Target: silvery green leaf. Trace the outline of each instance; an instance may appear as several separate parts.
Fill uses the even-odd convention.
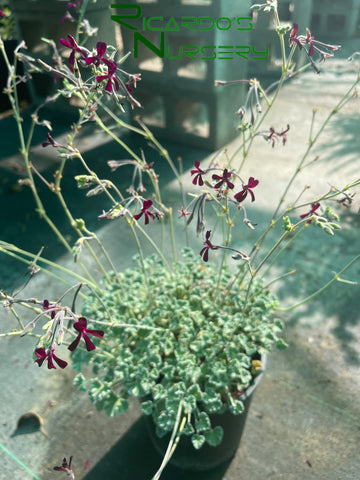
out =
[[[119,414],[124,413],[127,411],[128,407],[128,403],[127,401],[123,399],[118,397],[112,391],[111,394],[104,401],[104,408],[105,412],[108,416],[113,417]]]
[[[194,428],[190,422],[187,422],[184,428],[182,433],[185,435],[190,435],[194,433]]]
[[[222,441],[224,432],[222,427],[220,426],[216,426],[215,428],[205,433],[205,438],[207,442],[210,445],[214,447],[218,446]]]
[[[206,412],[201,412],[199,415],[198,419],[195,420],[195,429],[200,432],[206,431],[207,430],[211,428],[210,418]]]
[[[202,392],[198,384],[193,384],[188,390],[188,394],[192,395],[198,400],[200,400],[202,397]]]
[[[230,410],[233,415],[238,415],[243,413],[244,411],[244,406],[241,400],[234,400],[230,405]]]
[[[194,447],[197,450],[201,448],[205,441],[205,437],[202,435],[196,433],[192,435],[191,440]]]
[[[150,400],[146,401],[141,403],[141,408],[145,415],[151,415],[153,410],[153,402]]]
[[[282,339],[278,339],[277,344],[277,349],[282,350],[286,349],[287,347],[288,349],[288,344]]]
[[[86,391],[86,380],[82,373],[80,373],[76,375],[73,381],[73,385],[78,387],[79,391]]]

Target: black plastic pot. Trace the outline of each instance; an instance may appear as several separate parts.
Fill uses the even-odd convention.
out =
[[[204,470],[209,470],[230,460],[235,454],[239,446],[240,442],[245,426],[246,420],[253,394],[261,379],[262,373],[255,380],[255,381],[240,398],[243,401],[245,409],[243,413],[239,415],[233,415],[228,411],[222,414],[210,415],[211,427],[220,426],[224,429],[224,434],[222,442],[219,446],[213,447],[206,443],[198,450],[194,449],[190,436],[181,436],[180,440],[175,452],[171,458],[170,463],[181,469],[197,471]],[[160,438],[156,435],[155,426],[152,416],[146,416],[146,421],[149,435],[154,446],[159,453],[164,457],[170,438],[170,434]]]

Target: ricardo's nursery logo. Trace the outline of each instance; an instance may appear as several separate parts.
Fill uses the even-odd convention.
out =
[[[142,16],[141,6],[132,4],[111,4],[111,9],[123,10],[122,14],[111,15],[111,19],[123,27],[133,31],[134,51],[134,57],[138,59],[140,43],[160,58],[179,59],[184,56],[194,59],[207,60],[218,59],[229,60],[238,58],[247,59],[268,59],[268,47],[264,50],[259,51],[254,47],[247,45],[182,45],[170,46],[166,41],[166,34],[170,32],[190,31],[199,33],[213,30],[222,31],[248,31],[253,29],[252,17],[226,17],[214,18],[205,16],[201,17],[184,16],[179,18],[156,16]],[[155,43],[151,32],[158,32],[158,37]]]

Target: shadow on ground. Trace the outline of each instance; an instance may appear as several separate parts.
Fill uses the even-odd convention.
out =
[[[0,178],[0,203],[9,207],[2,210],[0,217],[0,239],[35,254],[44,246],[44,258],[54,260],[67,252],[45,221],[36,211],[36,206],[32,193],[28,187],[19,185],[19,172],[7,170]],[[78,189],[74,176],[87,173],[78,160],[71,160],[66,164],[61,185],[61,193],[70,208],[73,218],[82,218],[90,231],[95,231],[104,226],[110,220],[99,220],[99,215],[112,207],[111,202],[102,195],[86,196],[88,189]],[[112,173],[107,163],[108,160],[117,160],[129,158],[129,154],[119,146],[109,143],[92,149],[83,155],[90,169],[95,170],[100,178],[112,180],[122,192],[130,186],[133,175],[133,167],[125,166]],[[57,198],[44,183],[36,179],[39,195],[49,217],[71,245],[75,243],[77,236],[61,206]],[[154,168],[164,184],[174,179],[174,175],[166,161],[155,149],[150,147],[145,140],[132,133],[126,133],[121,138],[138,156],[143,150],[148,164],[154,163]],[[185,171],[192,167],[196,159],[203,160],[209,153],[201,149],[166,141],[164,145],[174,160],[181,156],[183,160],[183,167]],[[10,290],[26,271],[26,266],[5,255],[1,255],[2,269],[1,288]],[[53,181],[55,171],[58,167],[58,162],[51,165],[40,174],[49,182]],[[18,142],[13,137],[13,142],[5,145],[3,152],[13,152],[13,145]],[[38,160],[34,154],[31,161],[36,168]],[[80,137],[89,135],[89,129],[85,128]],[[150,186],[143,177],[145,187],[149,190]],[[37,141],[46,140],[37,134]],[[15,133],[11,130],[10,138]]]
[[[162,461],[161,457],[149,441],[144,418],[140,417],[123,436],[100,461],[82,480],[97,480],[101,478],[108,480],[129,480],[150,478],[158,469]],[[182,470],[172,466],[168,465],[161,477],[164,480],[222,480],[230,462],[226,463],[218,467],[209,471],[193,472]]]
[[[346,229],[336,232],[334,237],[329,238],[321,231],[311,226],[311,231],[307,232],[296,244],[289,248],[289,253],[279,260],[278,265],[282,273],[289,271],[289,265],[298,270],[296,275],[288,277],[277,291],[280,299],[292,298],[294,303],[307,297],[332,280],[337,273],[359,254],[357,229]],[[306,319],[303,325],[322,327],[317,324],[319,318],[331,320],[332,324],[331,331],[335,336],[346,361],[349,365],[360,366],[360,352],[357,345],[360,325],[360,298],[359,291],[360,269],[360,262],[358,261],[339,278],[355,283],[351,285],[336,281],[326,290],[298,309],[286,314],[289,324],[293,326]],[[316,246],[323,241],[331,242],[328,250],[331,254],[325,257],[318,255]],[[347,220],[358,222],[358,215],[348,215]]]

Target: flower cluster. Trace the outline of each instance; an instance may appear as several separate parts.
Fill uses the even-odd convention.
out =
[[[258,132],[258,135],[260,135],[267,141],[271,143],[273,149],[275,146],[275,142],[280,140],[278,139],[282,139],[282,143],[283,147],[286,144],[287,140],[287,134],[290,129],[290,125],[288,123],[286,128],[279,132],[276,131],[274,127],[270,126],[269,131],[266,131]]]
[[[104,331],[100,330],[95,330],[87,328],[87,319],[84,317],[77,317],[72,308],[61,305],[60,300],[54,303],[50,303],[46,298],[42,303],[43,311],[23,329],[22,336],[30,332],[35,326],[38,320],[46,315],[52,319],[43,327],[47,330],[45,335],[41,338],[39,343],[34,352],[35,358],[35,362],[41,367],[46,359],[48,369],[56,369],[54,362],[63,370],[67,365],[67,362],[61,359],[55,355],[56,344],[55,339],[57,336],[57,344],[59,345],[63,342],[64,334],[64,321],[67,317],[74,322],[73,327],[77,334],[75,340],[67,348],[72,352],[77,348],[81,339],[84,340],[87,351],[90,352],[96,348],[93,342],[89,339],[89,334],[101,339],[104,335]],[[74,302],[81,285],[79,285],[74,298]]]
[[[73,18],[79,14],[79,9],[83,2],[82,0],[77,0],[74,2],[69,2],[67,3],[65,15],[61,18],[61,22],[64,23],[66,19],[67,20],[74,22],[76,18]]]
[[[250,222],[246,216],[246,211],[242,204],[249,194],[251,198],[251,202],[255,202],[255,196],[253,190],[260,182],[251,175],[246,184],[237,173],[226,168],[219,168],[210,166],[209,168],[205,169],[200,168],[200,162],[196,159],[194,167],[189,173],[194,177],[192,182],[194,185],[203,186],[206,182],[206,186],[214,189],[217,193],[217,200],[221,200],[225,198],[229,201],[237,205],[238,208],[243,210],[245,215],[244,222],[249,226]],[[216,250],[220,248],[233,251],[237,253],[237,257],[247,261],[249,257],[245,254],[229,247],[214,245],[210,240],[211,230],[207,230],[205,237],[204,248],[200,251],[200,255],[206,263],[208,260],[209,250]],[[204,203],[206,199],[213,200],[212,195],[205,192],[196,199],[195,207],[198,212],[198,232],[204,228],[205,222],[203,218]],[[242,182],[242,189],[235,194],[231,199],[228,193],[235,188],[234,182],[236,178]],[[187,225],[191,222],[193,217],[193,212],[188,211],[189,205],[186,209],[182,208],[179,215],[185,217],[191,215],[187,221]],[[211,179],[217,183],[211,183],[202,179],[206,174],[214,170],[220,170],[221,174],[213,173]]]
[[[136,82],[141,79],[139,74],[130,74],[119,68],[119,62],[115,61],[112,55],[108,54],[108,46],[106,42],[98,41],[96,45],[96,53],[90,51],[86,48],[78,44],[73,36],[69,34],[66,39],[61,38],[60,43],[65,47],[71,50],[68,60],[71,74],[77,73],[74,77],[67,74],[61,67],[62,62],[60,58],[55,63],[53,67],[51,67],[42,62],[43,66],[54,73],[56,77],[65,77],[73,83],[78,85],[79,66],[86,67],[93,67],[95,75],[94,77],[97,85],[105,85],[104,91],[117,97],[117,93],[121,90],[124,97],[129,101],[132,108],[137,107],[141,107],[141,105],[131,94],[132,90],[131,86],[136,87]],[[119,73],[127,78],[125,81],[121,80]],[[89,80],[82,86],[89,88]]]
[[[314,203],[312,203],[310,211],[304,214],[300,215],[300,218],[305,218],[310,217],[314,215],[319,215],[316,213],[319,208],[320,208],[320,203],[318,202]],[[311,219],[306,223],[310,224],[312,221]]]
[[[69,460],[69,462],[67,462],[66,458],[63,458],[63,461],[61,466],[57,466],[53,467],[54,472],[55,471],[58,471],[65,472],[67,475],[71,480],[75,480],[75,476],[73,470],[71,469],[71,465],[73,457],[72,455]]]
[[[48,369],[57,369],[54,365],[53,360],[57,363],[60,368],[63,369],[67,366],[67,362],[57,357],[54,352],[56,347],[55,342],[53,342],[51,346],[51,347],[46,350],[44,349],[46,348],[40,347],[35,349],[35,354],[38,358],[35,363],[38,363],[39,367],[42,366],[43,362],[44,362],[46,358],[47,360]]]
[[[13,16],[11,11],[7,5],[10,2],[0,2],[0,7],[4,9],[0,11],[0,38],[3,40],[9,40],[14,39],[16,35],[15,32],[15,24]]]
[[[319,73],[318,67],[315,64],[313,59],[314,53],[318,53],[321,62],[322,61],[333,56],[333,52],[338,50],[342,47],[338,45],[325,44],[327,43],[316,40],[315,39],[308,28],[306,28],[307,35],[298,35],[298,31],[299,27],[298,23],[294,23],[289,38],[289,45],[292,46],[295,44],[300,50],[304,49],[315,71]]]

